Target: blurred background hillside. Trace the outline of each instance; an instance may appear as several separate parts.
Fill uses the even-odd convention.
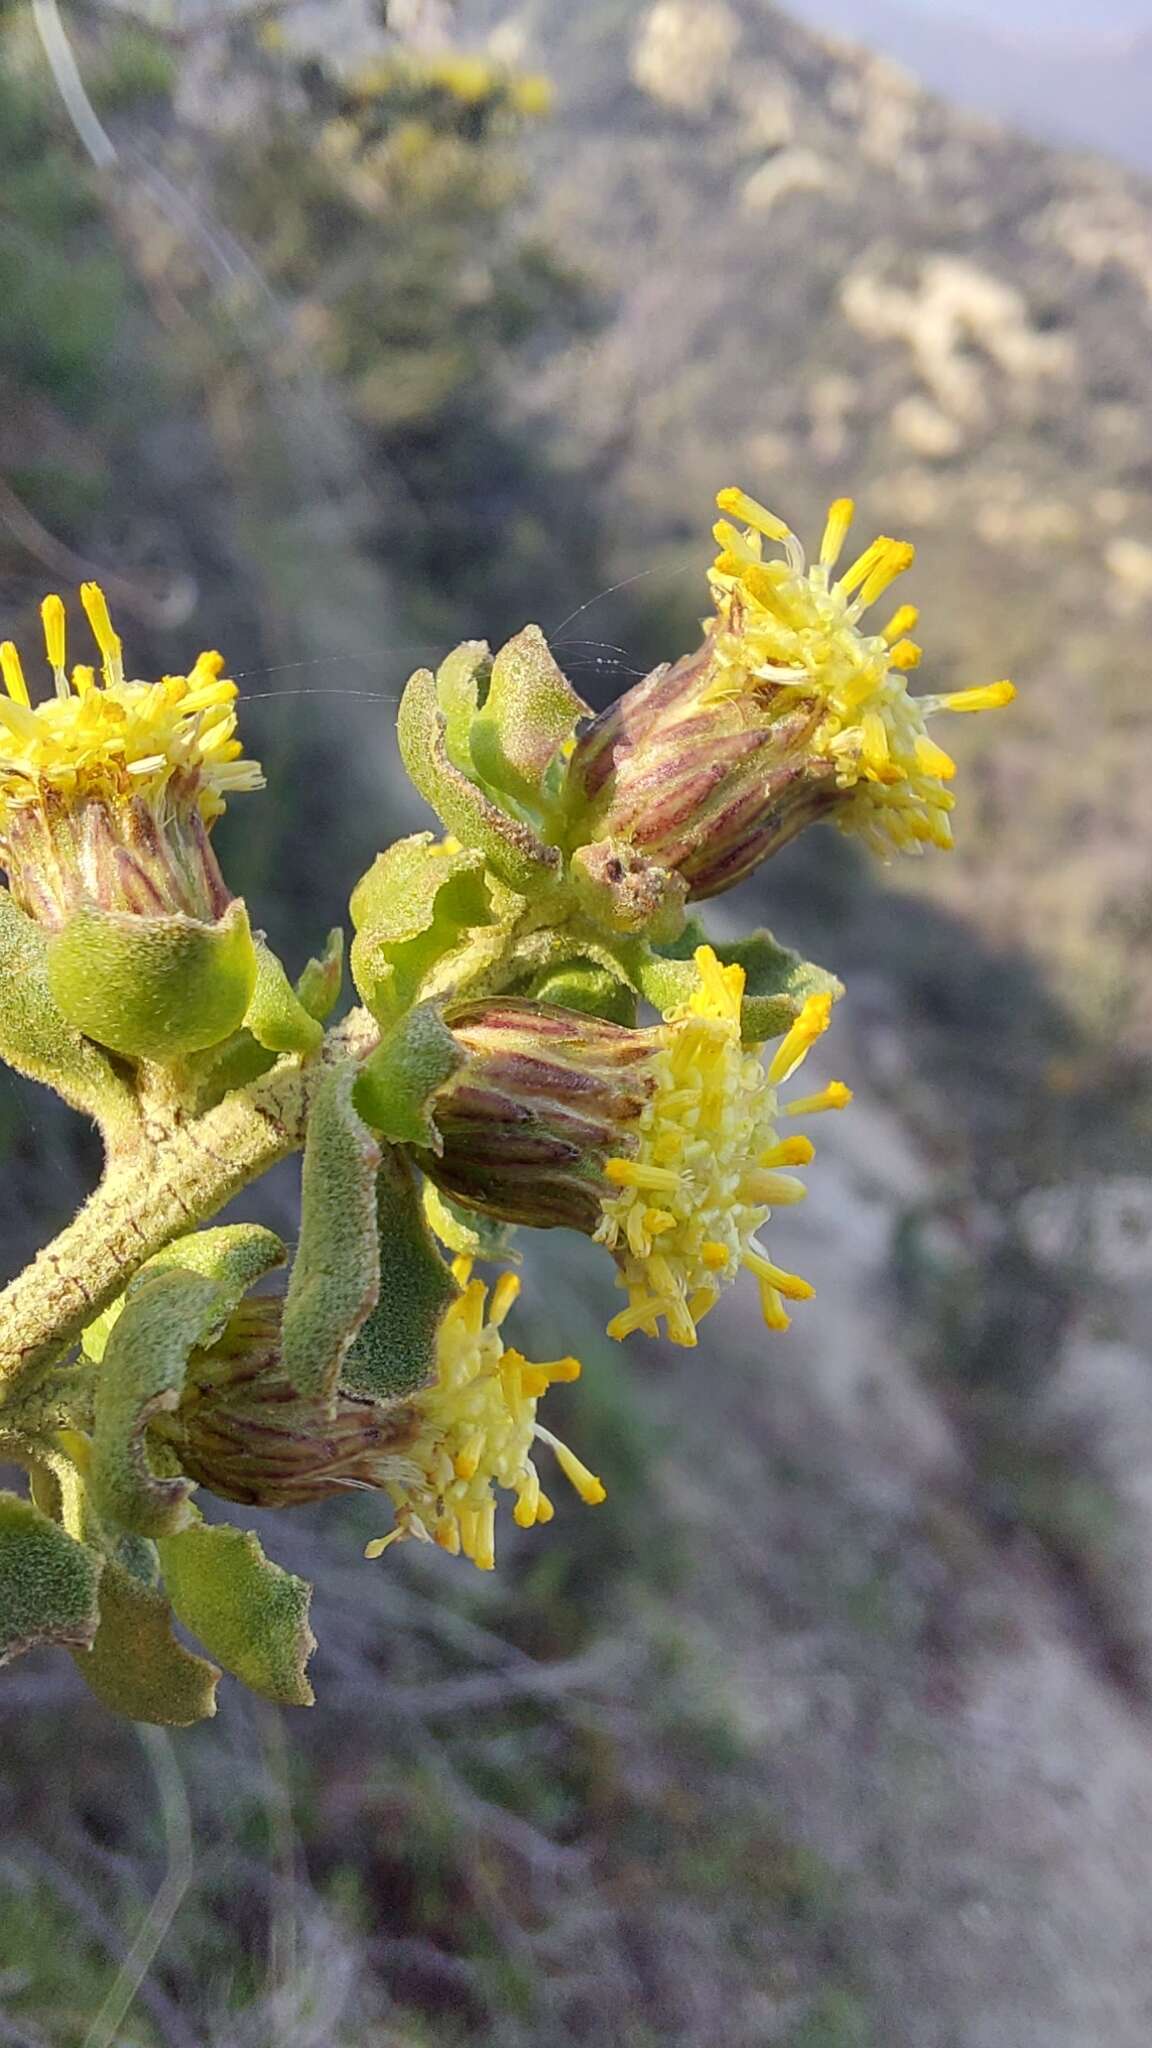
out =
[[[884,873],[820,829],[715,910],[718,926],[765,921],[847,981],[832,1057],[858,1099],[822,1138],[808,1205],[779,1237],[819,1290],[786,1337],[767,1337],[739,1297],[715,1314],[698,1355],[602,1340],[612,1288],[582,1242],[532,1245],[524,1344],[581,1351],[588,1374],[561,1417],[610,1487],[609,1504],[505,1545],[494,1581],[411,1546],[365,1565],[372,1506],[286,1515],[275,1553],[317,1581],[318,1708],[284,1717],[230,1693],[207,1729],[156,1739],[110,1723],[59,1660],[30,1658],[0,1677],[0,2040],[46,2048],[761,2048],[1147,2048],[1152,2002],[1152,1092],[1152,718],[1152,156],[1152,55],[1140,9],[1117,0],[1074,48],[1029,6],[967,12],[803,0],[807,26],[762,0],[303,0],[0,2],[0,611],[28,645],[42,592],[100,576],[139,674],[180,668],[201,645],[224,648],[271,791],[235,806],[219,833],[225,868],[295,968],[342,913],[349,885],[388,838],[425,822],[399,778],[391,726],[406,675],[459,640],[541,622],[579,689],[597,704],[691,639],[704,605],[713,491],[739,481],[812,534],[830,497],[853,490],[868,528],[912,536],[930,689],[1015,675],[1017,706],[959,732],[958,852]],[[38,1090],[0,1075],[0,1243],[11,1271],[66,1218],[99,1167],[90,1134]],[[265,1197],[289,1233],[296,1190],[286,1173]]]

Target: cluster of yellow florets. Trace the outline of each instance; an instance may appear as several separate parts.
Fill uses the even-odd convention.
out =
[[[777,1089],[796,1070],[830,1021],[831,997],[811,996],[768,1065],[741,1042],[740,1024],[745,975],[740,965],[723,966],[707,945],[694,955],[700,983],[686,1007],[654,1034],[663,1041],[654,1063],[656,1085],[638,1124],[639,1146],[635,1156],[610,1160],[605,1171],[616,1192],[605,1198],[597,1239],[613,1249],[630,1303],[607,1327],[617,1339],[639,1330],[655,1336],[662,1320],[672,1342],[694,1346],[697,1326],[742,1267],[759,1281],[764,1320],[772,1328],[788,1327],[783,1301],[810,1297],[810,1284],[773,1264],[756,1237],[774,1207],[797,1202],[806,1192],[800,1180],[780,1169],[809,1163],[813,1149],[808,1138],[777,1133]],[[842,1107],[851,1091],[836,1081],[820,1094],[788,1105],[785,1115]]]
[[[180,775],[207,822],[223,811],[227,794],[263,786],[260,765],[245,758],[236,731],[236,684],[223,676],[223,659],[217,652],[202,653],[188,674],[150,683],[125,679],[121,641],[112,625],[103,591],[91,582],[82,586],[81,599],[101,656],[102,683],[86,664],[66,671],[66,612],[61,598],[49,595],[42,606],[47,658],[54,679],[55,695],[34,706],[18,651],[10,640],[0,645],[0,669],[6,693],[0,695],[0,815],[42,801],[50,791],[67,801],[121,801],[143,793],[154,798]]]
[[[574,1357],[536,1365],[504,1346],[501,1327],[520,1290],[517,1276],[505,1273],[496,1284],[489,1308],[487,1287],[472,1276],[471,1261],[461,1257],[452,1268],[462,1292],[443,1317],[438,1334],[438,1374],[436,1384],[413,1397],[422,1419],[418,1436],[402,1453],[409,1472],[384,1484],[396,1509],[396,1528],[367,1547],[366,1556],[377,1557],[393,1542],[408,1538],[435,1542],[452,1554],[462,1554],[483,1570],[495,1564],[496,1487],[515,1495],[514,1521],[523,1528],[550,1521],[555,1510],[542,1488],[531,1454],[536,1440],[550,1445],[564,1474],[589,1506],[604,1500],[604,1488],[571,1451],[535,1420],[539,1400],[552,1382],[576,1380],[582,1368]]]
[[[921,659],[921,649],[909,636],[918,619],[914,606],[901,606],[877,634],[861,631],[861,617],[913,562],[912,544],[881,536],[834,579],[853,516],[853,501],[840,498],[831,506],[817,561],[808,566],[802,545],[786,523],[738,488],[720,492],[716,503],[742,525],[724,517],[713,529],[721,550],[709,575],[716,611],[713,627],[715,668],[711,691],[717,698],[781,689],[817,706],[816,722],[805,748],[810,757],[835,763],[837,785],[851,796],[836,812],[837,822],[884,853],[953,844],[950,826],[952,759],[927,734],[925,721],[934,711],[975,712],[1007,704],[1015,693],[1008,681],[937,696],[910,697],[904,677]],[[765,540],[782,547],[783,558],[764,560]]]

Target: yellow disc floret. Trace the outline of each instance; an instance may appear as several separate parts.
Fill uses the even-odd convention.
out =
[[[81,665],[66,674],[66,613],[60,597],[48,596],[41,607],[48,664],[54,677],[54,695],[33,705],[19,654],[11,641],[0,645],[0,672],[6,691],[0,695],[0,830],[11,812],[55,798],[74,805],[91,799],[110,805],[142,795],[155,801],[176,784],[184,801],[192,796],[206,824],[220,814],[230,793],[262,787],[259,764],[243,758],[234,706],[237,685],[223,676],[224,661],[217,652],[203,652],[186,675],[167,676],[155,683],[125,679],[121,641],[113,628],[103,591],[96,584],[84,584],[80,597],[101,656],[102,682],[97,682],[92,668]]]
[[[535,1421],[539,1400],[552,1382],[576,1380],[581,1367],[574,1357],[536,1365],[504,1345],[500,1327],[520,1290],[516,1276],[505,1273],[497,1283],[489,1306],[487,1287],[472,1276],[471,1261],[461,1257],[452,1268],[462,1290],[445,1315],[439,1330],[437,1383],[412,1398],[421,1418],[418,1435],[403,1451],[406,1473],[384,1482],[395,1508],[396,1528],[367,1546],[366,1556],[377,1557],[393,1542],[409,1538],[435,1542],[453,1554],[463,1554],[483,1570],[495,1567],[496,1488],[515,1494],[514,1521],[523,1528],[550,1521],[554,1510],[540,1483],[531,1452],[538,1439],[550,1445],[564,1474],[587,1504],[596,1505],[605,1498],[603,1486],[561,1442]]]
[[[838,499],[830,509],[817,562],[808,565],[800,541],[782,520],[737,488],[717,495],[723,517],[713,529],[720,549],[709,578],[717,613],[713,622],[714,670],[710,690],[715,699],[788,692],[796,706],[811,702],[815,720],[804,747],[808,759],[834,763],[836,784],[847,798],[834,812],[840,827],[857,833],[881,853],[951,845],[951,793],[944,787],[955,771],[950,756],[927,735],[925,720],[936,711],[974,712],[1007,704],[1015,693],[1007,681],[939,696],[910,697],[904,675],[919,664],[921,649],[909,636],[918,616],[912,606],[901,606],[881,631],[869,634],[860,627],[863,615],[911,564],[915,552],[909,543],[881,536],[836,575],[855,508],[849,499]],[[765,542],[783,550],[782,557],[764,559]]]
[[[609,1324],[609,1334],[620,1339],[637,1330],[656,1336],[662,1321],[672,1342],[694,1346],[697,1326],[742,1267],[759,1281],[764,1320],[772,1328],[788,1327],[783,1302],[808,1298],[812,1287],[774,1264],[756,1237],[773,1209],[803,1199],[804,1185],[782,1168],[809,1163],[813,1150],[807,1137],[779,1135],[777,1091],[797,1068],[830,1020],[831,997],[812,995],[768,1064],[741,1042],[741,1010],[745,977],[740,965],[722,966],[712,948],[703,945],[695,954],[699,983],[688,1004],[654,1035],[663,1041],[655,1059],[656,1086],[642,1114],[636,1154],[609,1161],[606,1171],[614,1192],[604,1198],[597,1239],[614,1250],[629,1304]],[[842,1082],[791,1108],[812,1111],[843,1106],[851,1097]]]

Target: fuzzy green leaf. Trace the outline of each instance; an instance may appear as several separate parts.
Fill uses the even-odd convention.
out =
[[[356,932],[351,951],[352,974],[363,1000],[379,1021],[390,1022],[418,999],[441,962],[461,958],[461,950],[476,944],[485,960],[493,941],[499,946],[482,855],[471,849],[446,849],[425,832],[403,839],[381,854],[353,892],[350,908]]]
[[[436,1004],[421,1004],[402,1017],[360,1069],[353,1098],[361,1117],[391,1143],[439,1148],[438,1134],[427,1107],[434,1092],[461,1066],[463,1057]]]
[[[172,1633],[172,1610],[163,1594],[110,1557],[105,1563],[100,1590],[100,1622],[89,1650],[74,1652],[77,1668],[93,1692],[113,1711],[152,1725],[186,1726],[214,1715],[220,1670],[182,1645]]]
[[[306,1582],[267,1559],[255,1534],[231,1527],[197,1522],[159,1541],[158,1546],[165,1587],[177,1617],[219,1662],[255,1692],[285,1705],[310,1706],[314,1698],[305,1669],[316,1643],[307,1621],[312,1590]]]
[[[301,1396],[326,1397],[334,1392],[345,1352],[376,1302],[379,1264],[376,1236],[375,1178],[381,1150],[353,1106],[354,1067],[334,1067],[319,1091],[310,1116],[303,1163],[301,1225],[297,1252],[287,1293],[282,1324],[282,1365],[286,1377]]]
[[[133,1098],[126,1081],[105,1054],[64,1017],[49,986],[47,942],[43,931],[15,905],[7,891],[0,890],[0,1058],[21,1072],[55,1089],[70,1104],[100,1119],[128,1118],[133,1112]]]
[[[96,1395],[90,1483],[96,1512],[122,1529],[153,1537],[180,1526],[187,1519],[190,1482],[175,1473],[158,1474],[150,1463],[144,1434],[153,1418],[177,1408],[189,1353],[212,1323],[218,1297],[210,1279],[177,1269],[149,1274],[135,1283],[108,1339]]]
[[[343,981],[344,931],[336,926],[329,933],[322,953],[309,959],[297,980],[295,987],[296,996],[307,1014],[322,1024],[327,1020],[339,999]]]
[[[426,1221],[412,1169],[401,1152],[386,1149],[376,1184],[379,1258],[377,1304],[346,1355],[340,1383],[349,1392],[386,1400],[406,1395],[429,1381],[435,1371],[437,1333],[444,1313],[459,1290],[435,1243]]]
[[[630,1027],[636,1024],[637,1000],[634,990],[615,972],[588,959],[575,959],[556,968],[547,969],[532,978],[526,992],[531,999],[584,1012]]]
[[[240,1026],[253,994],[258,966],[244,904],[237,899],[214,925],[181,914],[159,917],[136,916],[85,905],[48,941],[48,983],[61,1012],[76,1029],[123,1056],[165,1062],[215,1045]]]
[[[257,1281],[283,1263],[287,1255],[284,1244],[276,1234],[259,1225],[239,1224],[196,1232],[177,1239],[156,1253],[134,1278],[127,1290],[84,1330],[82,1341],[83,1353],[96,1363],[103,1359],[108,1340],[129,1298],[151,1275],[176,1269],[201,1276],[212,1282],[215,1293],[210,1321],[198,1342],[207,1341]]]
[[[523,803],[533,805],[546,800],[545,777],[561,745],[574,736],[578,719],[590,716],[589,708],[575,692],[554,659],[540,627],[527,626],[501,649],[493,661],[485,702],[474,721],[470,735],[470,755],[481,778]]]
[[[39,1644],[86,1645],[92,1641],[98,1625],[98,1593],[103,1560],[88,1545],[77,1542],[29,1500],[6,1492],[0,1494],[0,1664]]]
[[[255,938],[256,976],[253,994],[242,1022],[259,1045],[276,1053],[296,1053],[306,1055],[316,1051],[324,1039],[323,1026],[303,1005],[288,979],[282,964],[261,936]]]
[[[448,751],[445,715],[439,704],[435,678],[426,669],[412,676],[401,702],[397,728],[402,759],[412,783],[446,825],[465,844],[480,850],[496,875],[520,894],[532,894],[558,878],[562,862],[558,850],[544,844],[527,824],[507,813],[454,762]]]

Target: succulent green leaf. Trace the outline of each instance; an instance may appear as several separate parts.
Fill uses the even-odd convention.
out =
[[[285,1705],[311,1706],[314,1696],[305,1669],[316,1643],[307,1620],[312,1590],[306,1582],[267,1559],[254,1533],[198,1521],[158,1542],[165,1587],[177,1617],[218,1661],[256,1693]]]
[[[381,1150],[352,1104],[356,1068],[348,1064],[332,1068],[319,1091],[310,1115],[303,1163],[301,1229],[285,1303],[282,1327],[282,1361],[284,1373],[299,1395],[325,1397],[334,1393],[346,1350],[377,1301],[379,1262],[376,1234],[375,1180]]]
[[[81,1344],[86,1357],[97,1362],[103,1359],[108,1340],[129,1298],[155,1273],[179,1270],[202,1276],[212,1283],[215,1291],[210,1320],[196,1342],[208,1342],[256,1281],[285,1262],[286,1249],[280,1237],[260,1225],[240,1224],[209,1229],[178,1238],[153,1256],[135,1277],[127,1290],[85,1328]]]
[[[98,1593],[103,1561],[90,1546],[76,1541],[28,1499],[6,1492],[0,1494],[0,1664],[39,1644],[87,1645],[95,1635],[99,1618]]]
[[[343,982],[344,933],[341,927],[335,927],[329,932],[323,953],[309,959],[296,982],[295,993],[304,1010],[321,1024],[326,1021],[338,1002]]]
[[[26,1075],[52,1087],[72,1105],[103,1120],[133,1115],[133,1097],[126,1081],[107,1056],[64,1016],[49,985],[47,940],[42,930],[13,902],[8,892],[0,889],[0,1058]]]
[[[122,1056],[166,1062],[217,1044],[241,1024],[253,994],[257,970],[256,955],[244,905],[237,899],[213,925],[182,914],[148,918],[83,905],[47,943],[48,983],[61,1012],[78,1031]]]
[[[446,718],[439,704],[435,679],[426,669],[412,676],[401,701],[397,729],[402,758],[410,780],[446,825],[463,843],[479,850],[498,877],[521,894],[533,894],[558,879],[562,861],[557,849],[547,846],[525,823],[506,812],[453,761],[448,750]]]
[[[630,1027],[635,1026],[637,1013],[637,994],[615,971],[587,959],[578,958],[557,967],[546,969],[532,978],[526,992],[532,999],[584,1012]]]
[[[492,657],[488,643],[481,641],[469,641],[461,644],[448,655],[436,673],[436,698],[445,719],[445,736],[448,753],[453,762],[467,774],[476,772],[471,749],[473,726],[482,695],[487,690],[492,668]]]
[[[702,925],[694,919],[673,946],[636,957],[636,982],[646,1000],[666,1015],[686,1001],[697,985],[693,956],[697,947],[710,942],[723,963],[741,965],[747,977],[742,1016],[742,1035],[746,1043],[757,1044],[787,1032],[809,995],[827,992],[838,1000],[844,988],[835,976],[782,945],[765,929],[739,940],[710,940]]]
[[[428,1382],[435,1370],[437,1333],[444,1313],[459,1290],[430,1233],[421,1202],[414,1173],[401,1151],[387,1149],[381,1163],[376,1189],[379,1254],[377,1303],[347,1354],[340,1379],[345,1391],[387,1400],[406,1395]]]
[[[101,1581],[99,1625],[89,1649],[74,1652],[77,1668],[93,1692],[113,1711],[152,1725],[186,1726],[214,1715],[220,1673],[216,1666],[183,1646],[172,1633],[172,1609],[163,1594],[111,1557],[106,1560]]]
[[[546,794],[544,787],[547,772],[561,745],[574,737],[578,720],[590,716],[589,708],[572,688],[553,657],[540,627],[527,626],[501,649],[493,661],[486,699],[471,728],[470,755],[481,778],[525,804],[539,804]]]
[[[276,1053],[296,1053],[306,1055],[316,1051],[324,1039],[323,1024],[304,1007],[293,988],[281,963],[261,936],[255,937],[256,976],[252,996],[243,1020],[245,1026],[259,1045]]]
[[[416,1000],[442,963],[456,959],[480,937],[480,949],[486,958],[489,943],[499,939],[492,927],[492,905],[482,855],[471,849],[445,849],[427,832],[400,841],[379,856],[353,892],[350,909],[356,932],[351,951],[352,972],[359,992],[372,1014],[388,1023]]]
[[[434,1093],[461,1065],[463,1056],[437,1005],[426,1002],[407,1012],[384,1037],[376,1050],[361,1066],[353,1095],[357,1111],[370,1126],[391,1143],[439,1148],[438,1134],[427,1107]]]

